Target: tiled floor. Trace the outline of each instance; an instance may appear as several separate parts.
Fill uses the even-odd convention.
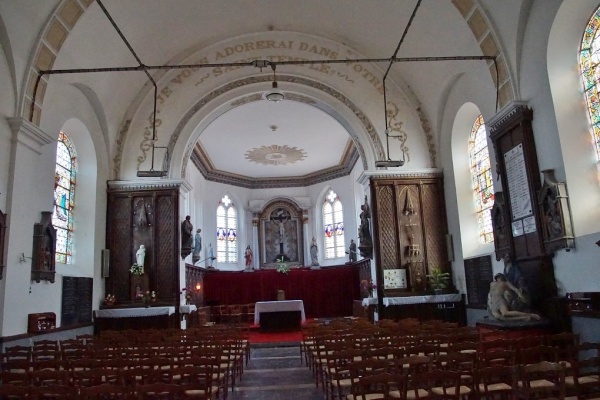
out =
[[[298,345],[282,347],[253,347],[251,351],[251,358],[243,373],[241,381],[237,383],[233,393],[229,393],[228,400],[323,400],[324,396],[322,389],[315,386],[315,381],[310,370],[300,362],[300,351]]]

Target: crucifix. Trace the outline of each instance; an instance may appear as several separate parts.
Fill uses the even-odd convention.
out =
[[[420,247],[419,245],[414,243],[414,227],[418,225],[409,219],[408,223],[405,225],[409,234],[408,256],[410,260],[417,259],[420,255]]]
[[[279,209],[276,213],[277,216],[271,217],[271,221],[277,223],[279,230],[279,255],[276,257],[280,259],[282,255],[284,260],[286,258],[284,254],[284,250],[285,228],[285,223],[289,218],[289,216],[285,215],[285,211],[283,209]]]

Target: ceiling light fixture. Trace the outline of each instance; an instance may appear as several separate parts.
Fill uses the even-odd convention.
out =
[[[271,67],[273,71],[273,75],[272,90],[265,95],[266,99],[269,101],[274,102],[276,103],[281,101],[284,100],[284,94],[279,90],[277,81],[276,80],[275,69],[276,71],[276,64],[274,63],[270,63]]]

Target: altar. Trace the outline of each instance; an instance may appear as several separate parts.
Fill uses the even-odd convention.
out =
[[[436,320],[457,323],[461,326],[466,325],[465,299],[463,294],[455,293],[450,293],[446,294],[430,294],[390,297],[384,297],[380,300],[383,306],[378,309],[380,319],[391,319],[395,320],[405,318],[415,318],[421,321]]]
[[[260,326],[261,331],[297,330],[299,330],[302,322],[306,321],[303,300],[286,300],[284,301],[274,301],[256,302],[255,307],[255,312],[254,323]]]
[[[165,329],[178,327],[178,320],[175,314],[176,311],[174,306],[158,306],[154,307],[115,308],[108,308],[96,310],[94,316],[94,328],[95,334],[105,330],[119,330],[134,329],[138,330],[149,329]]]

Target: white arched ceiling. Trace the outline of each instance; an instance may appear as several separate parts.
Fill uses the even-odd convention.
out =
[[[216,43],[224,43],[228,37],[240,37],[251,32],[260,32],[270,38],[281,32],[312,32],[317,37],[341,44],[351,52],[335,54],[339,59],[352,58],[360,54],[378,58],[391,56],[417,2],[380,1],[377,7],[357,2],[350,7],[346,1],[336,0],[323,7],[322,3],[314,0],[300,2],[264,1],[249,7],[233,1],[212,6],[209,12],[197,3],[175,0],[167,5],[162,1],[126,2],[104,0],[103,2],[143,61],[150,66],[181,62],[199,49],[205,49]],[[57,2],[46,23],[38,33],[30,61],[30,75],[25,79],[19,112],[35,124],[39,124],[48,80],[53,79],[46,74],[41,80],[34,108],[30,107],[37,71],[58,68],[93,68],[137,65],[135,61],[95,2],[90,0],[63,0]],[[512,56],[505,54],[494,27],[485,10],[471,0],[455,0],[451,2],[423,2],[417,11],[409,33],[398,56],[466,55],[480,54],[497,56],[500,72],[499,85],[501,106],[513,98],[510,67],[505,66]],[[403,88],[413,111],[419,114],[419,131],[425,131],[427,150],[420,155],[418,139],[413,139],[412,122],[402,120],[402,127],[408,138],[406,150],[410,151],[407,158],[412,167],[435,166],[435,132],[440,127],[429,123],[429,118],[439,114],[438,92],[446,74],[454,75],[470,69],[473,63],[408,63],[392,66],[387,84]],[[143,73],[117,73],[109,79],[88,75],[70,79],[93,87],[104,108],[110,130],[114,177],[121,177],[121,158],[138,157],[123,150],[125,135],[140,102],[147,98],[143,88],[149,84]],[[369,107],[355,100],[365,98],[363,92],[353,96],[335,84],[335,72],[323,69],[315,80],[324,82],[349,98],[367,115],[372,116]],[[289,55],[294,59],[320,59],[331,56],[321,49],[294,42],[298,47]],[[386,65],[355,71],[362,81],[376,85]],[[504,7],[505,20],[515,20],[520,8],[516,6]],[[260,50],[262,55],[269,54],[278,62],[280,53]],[[288,76],[305,76],[292,68]],[[422,157],[429,156],[429,163],[415,163]],[[236,62],[242,59],[235,52],[229,56]],[[368,103],[378,103],[382,99],[368,98]],[[152,72],[156,78],[170,73]],[[490,67],[489,75],[494,80],[494,69]],[[106,50],[98,51],[98,42]],[[373,116],[372,121],[384,119]],[[163,101],[168,94],[161,93]]]

